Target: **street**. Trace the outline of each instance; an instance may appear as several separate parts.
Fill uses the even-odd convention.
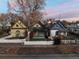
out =
[[[69,55],[35,55],[31,56],[30,55],[26,56],[0,56],[0,59],[79,59],[79,56]]]
[[[16,39],[18,40],[13,40],[15,42],[11,43],[12,42],[12,40],[10,41],[11,40],[6,40],[7,37],[3,37],[5,38],[1,38],[0,42],[3,42],[1,41],[2,39],[4,43],[0,43],[0,59],[79,59],[79,54],[78,56],[79,52],[78,53],[79,49],[78,51],[79,46],[77,45],[56,45],[58,46],[52,45],[29,45],[30,43],[35,44],[31,42],[26,41],[28,42],[24,42],[27,44],[25,46],[24,43],[21,43],[25,40],[21,40],[23,41]],[[10,43],[6,43],[9,41]],[[51,40],[50,43],[52,43]],[[45,44],[44,42],[43,44]],[[35,56],[34,54],[35,52]],[[57,53],[59,54],[56,54]],[[64,54],[65,53],[67,54]],[[71,53],[73,54],[70,54]]]

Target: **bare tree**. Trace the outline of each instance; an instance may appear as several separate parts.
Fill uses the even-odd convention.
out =
[[[42,15],[41,10],[43,9],[45,4],[45,0],[15,0],[16,6],[17,7],[13,8],[13,10],[19,13],[24,15],[23,18],[28,21],[29,32],[31,29],[31,27],[34,23],[39,21],[40,19],[41,21]],[[15,4],[14,3],[14,5],[15,5]],[[11,8],[10,7],[10,9],[11,9]]]

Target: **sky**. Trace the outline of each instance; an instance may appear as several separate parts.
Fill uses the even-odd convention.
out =
[[[0,13],[6,13],[8,9],[7,6],[7,1],[9,0],[0,0]]]
[[[79,0],[47,0],[46,5],[47,3],[46,9],[45,7],[45,12],[47,12],[46,16],[47,15],[48,16],[52,16],[60,18],[66,17],[70,17],[79,16]]]
[[[64,17],[70,17],[79,16],[79,0],[46,0],[46,5],[44,11],[44,15],[47,17],[55,17],[64,18],[62,17],[66,18]],[[7,1],[9,0],[0,0],[0,13],[6,13],[8,10],[7,5]],[[12,1],[13,0],[11,0],[11,1]]]

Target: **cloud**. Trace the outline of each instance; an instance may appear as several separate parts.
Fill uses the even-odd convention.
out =
[[[50,17],[51,15],[52,17],[55,16],[56,17],[60,15],[60,16],[65,17],[70,17],[79,16],[79,0],[70,0],[66,2],[63,2],[63,3],[56,5],[58,6],[52,7],[51,7],[48,9],[46,9],[47,14],[45,15],[48,16]]]
[[[51,8],[48,9],[43,12],[48,15],[53,15],[57,13],[57,11]]]
[[[79,0],[72,0],[75,1],[79,2]]]

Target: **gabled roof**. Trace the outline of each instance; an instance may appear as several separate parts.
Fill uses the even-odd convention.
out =
[[[37,23],[38,24],[36,24],[32,27],[38,27],[36,26],[41,27],[41,25]]]
[[[38,21],[37,23],[33,24],[33,26],[36,25],[40,25],[40,27],[43,27],[44,25],[42,21]]]
[[[57,23],[52,24],[51,29],[54,30],[67,30],[67,29],[64,24],[60,21],[55,22]]]
[[[16,29],[22,29],[23,27],[23,29],[27,28],[25,24],[24,26],[24,22],[23,24],[22,21],[18,20],[12,27],[12,29],[18,28]]]
[[[11,26],[15,26],[13,25],[15,24],[19,21],[21,21],[26,27],[27,25],[27,21],[23,20],[23,18],[21,17],[16,18],[16,21],[11,24]]]

